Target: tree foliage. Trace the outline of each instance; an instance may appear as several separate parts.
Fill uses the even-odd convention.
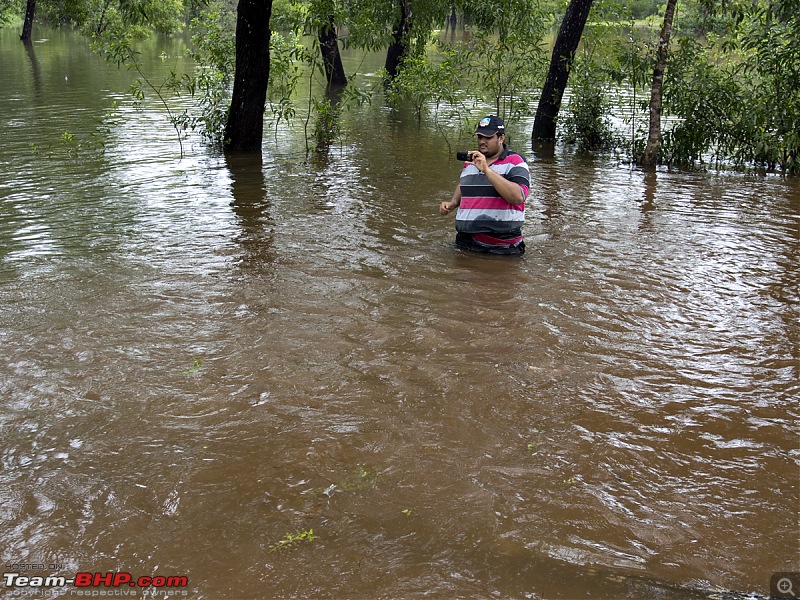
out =
[[[549,23],[534,0],[506,0],[495,2],[489,7],[484,3],[469,0],[459,5],[463,17],[469,24],[468,34],[461,40],[449,42],[427,30],[427,43],[406,60],[389,87],[389,98],[396,105],[404,101],[411,102],[420,124],[425,113],[430,113],[437,128],[444,132],[443,124],[449,120],[465,126],[472,125],[472,109],[491,110],[511,124],[530,114],[537,88],[541,86],[546,60],[543,42]],[[444,3],[435,15],[443,22],[447,15]]]
[[[186,8],[184,0],[37,0],[37,19],[50,24],[71,25],[88,35],[98,35],[110,32],[124,31],[126,35],[146,35],[150,32],[173,33],[179,31],[184,25]]]
[[[671,75],[665,84],[665,110],[678,119],[678,124],[666,132],[662,161],[688,165],[708,157],[718,162],[731,161],[737,167],[756,166],[765,169],[799,173],[800,168],[800,47],[796,42],[800,37],[800,0],[773,0],[754,2],[730,2],[724,11],[719,9],[715,16],[726,19],[727,29],[725,36],[709,34],[705,42],[687,38],[682,39],[668,66]]]
[[[530,114],[532,104],[543,77],[546,61],[544,38],[547,32],[547,23],[535,3],[525,0],[513,0],[504,4],[494,3],[495,8],[502,7],[491,14],[482,14],[477,22],[482,24],[464,45],[470,61],[468,72],[472,87],[479,99],[491,105],[495,113],[512,122]],[[487,5],[481,4],[481,10]]]
[[[593,61],[591,56],[580,56],[575,62],[571,79],[571,98],[566,111],[563,129],[564,142],[574,144],[579,152],[589,152],[610,147],[618,141],[609,118],[613,108],[608,93],[608,79]]]
[[[195,98],[199,109],[192,114],[185,110],[181,117],[183,129],[198,129],[204,138],[215,144],[221,144],[230,106],[230,89],[233,82],[235,49],[234,28],[235,16],[228,3],[214,1],[199,10],[190,23],[190,29],[192,42],[190,54],[199,67],[191,74],[183,74],[176,92],[187,94]]]
[[[477,0],[275,0],[271,26],[269,81],[266,120],[276,126],[302,117],[308,140],[313,119],[316,144],[322,147],[344,132],[339,121],[347,111],[382,91],[349,86],[345,94],[334,98],[325,92],[326,66],[320,51],[333,32],[337,48],[382,51],[401,41],[403,54],[385,92],[393,106],[410,105],[420,123],[427,118],[448,138],[451,128],[461,129],[479,112],[491,110],[511,122],[530,116],[547,70],[546,34],[562,21],[566,0],[498,0],[490,4]],[[800,43],[800,0],[680,0],[663,79],[663,139],[657,160],[672,165],[700,165],[710,162],[800,173]],[[127,66],[136,65],[135,39],[150,32],[175,32],[189,22],[193,37],[191,53],[199,66],[193,73],[176,74],[165,84],[139,85],[138,94],[156,91],[167,105],[167,91],[196,96],[196,113],[169,114],[177,132],[199,127],[206,137],[217,142],[229,114],[235,62],[233,26],[236,0],[36,0],[37,21],[74,26]],[[607,147],[614,139],[608,117],[611,112],[628,114],[631,154],[642,150],[646,133],[642,120],[656,57],[659,20],[667,0],[595,0],[571,67],[569,101],[558,132],[583,150]],[[456,13],[467,33],[449,44],[435,31]],[[21,22],[27,0],[0,0],[0,19]],[[296,104],[300,84],[305,86],[303,107]],[[359,74],[347,73],[349,83]]]
[[[0,26],[16,21],[21,20],[21,16],[23,15],[25,8],[25,4],[24,0],[0,0]]]
[[[670,165],[691,166],[713,164],[798,173],[798,126],[800,122],[800,79],[798,72],[800,61],[799,30],[800,0],[729,0],[722,4],[704,0],[680,0],[663,79],[663,137],[657,161]],[[624,14],[620,13],[620,34],[606,46],[613,52],[595,61],[594,74],[609,73],[616,89],[631,89],[634,101],[630,111],[631,155],[642,154],[648,132],[639,116],[647,113],[660,31],[653,20],[648,28],[630,19],[626,27]],[[611,111],[626,112],[624,107],[612,105]],[[582,86],[574,86],[573,93],[580,92]],[[598,97],[594,104],[599,106],[604,101]]]

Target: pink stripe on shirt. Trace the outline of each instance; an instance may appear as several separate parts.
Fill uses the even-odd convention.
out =
[[[461,206],[464,208],[483,209],[495,209],[502,210],[509,209],[521,211],[525,210],[525,203],[515,204],[511,204],[501,197],[463,197]]]

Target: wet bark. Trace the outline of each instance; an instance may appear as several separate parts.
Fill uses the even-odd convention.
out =
[[[27,4],[22,33],[20,37],[21,41],[30,41],[32,33],[32,28],[35,12],[36,0],[27,0]]]
[[[637,162],[642,166],[656,166],[662,139],[661,135],[662,93],[664,74],[666,66],[671,29],[677,0],[668,0],[658,46],[656,64],[654,68],[649,109],[649,127],[647,144],[644,151]]]
[[[408,36],[411,27],[410,16],[410,8],[408,0],[399,0],[400,16],[392,31],[392,43],[387,50],[385,65],[388,79],[391,80],[395,77],[404,58],[408,55],[408,49],[409,45]]]
[[[237,12],[236,39],[236,66],[230,111],[226,125],[224,135],[226,150],[235,151],[260,151],[263,137],[263,121],[270,68],[269,46],[271,33],[269,25],[273,0],[239,0]]]
[[[548,73],[540,98],[535,118],[532,134],[532,140],[534,144],[538,142],[554,142],[556,132],[556,121],[561,105],[563,95],[577,48],[592,5],[593,0],[571,0],[561,24],[555,43]]]
[[[329,14],[327,22],[320,30],[318,36],[323,62],[325,69],[328,88],[347,85],[347,80],[338,45],[338,37],[336,31],[333,14]]]

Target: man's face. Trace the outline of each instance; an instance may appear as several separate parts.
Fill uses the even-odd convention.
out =
[[[495,135],[487,136],[480,134],[476,134],[478,145],[478,150],[488,158],[491,158],[500,153],[503,147],[502,143],[504,138],[504,135],[497,133],[493,134]]]

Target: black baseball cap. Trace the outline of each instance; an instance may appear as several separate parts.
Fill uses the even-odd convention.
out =
[[[481,119],[478,124],[478,127],[474,133],[486,136],[491,136],[497,133],[504,134],[505,132],[505,126],[502,120],[498,117],[494,115],[490,115]]]

